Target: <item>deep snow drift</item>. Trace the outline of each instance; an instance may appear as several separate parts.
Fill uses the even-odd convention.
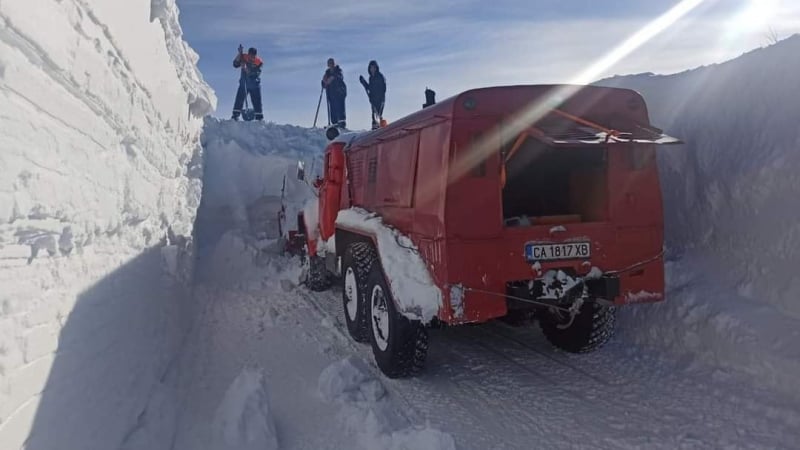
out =
[[[664,195],[669,294],[665,304],[631,308],[628,322],[623,322],[624,332],[639,342],[749,373],[759,380],[797,394],[800,373],[800,277],[796,272],[800,264],[800,175],[796,172],[800,164],[800,104],[796,99],[800,88],[800,34],[769,47],[755,50],[732,61],[667,76],[647,74],[605,79],[598,84],[631,88],[644,94],[653,123],[687,142],[686,146],[660,149],[658,154]]]
[[[182,40],[174,1],[132,1],[70,0],[55,2],[2,0],[0,8],[0,448],[68,448],[97,449],[117,448],[147,416],[148,402],[159,397],[162,378],[176,352],[186,324],[180,286],[164,277],[164,268],[183,279],[189,274],[189,240],[200,196],[199,136],[202,116],[212,111],[217,100],[196,69],[197,56]]]
[[[297,214],[314,194],[308,182],[297,180],[297,167],[299,160],[307,164],[306,177],[311,180],[314,172],[319,172],[323,150],[327,142],[322,130],[311,130],[294,126],[244,122],[225,121],[207,117],[202,138],[205,165],[202,200],[196,232],[198,244],[202,249],[213,248],[215,242],[226,230],[235,229],[251,231],[254,236],[274,239],[288,228],[297,229]],[[278,224],[278,215],[281,205],[285,206],[285,222]]]

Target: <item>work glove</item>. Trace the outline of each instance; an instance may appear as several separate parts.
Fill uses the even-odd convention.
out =
[[[243,54],[243,46],[240,44],[238,48],[238,52],[240,55]]]
[[[359,80],[362,84],[366,83],[366,82],[365,78],[361,75],[359,76]]]

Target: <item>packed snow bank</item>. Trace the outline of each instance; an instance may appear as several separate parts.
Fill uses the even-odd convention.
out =
[[[385,225],[378,215],[359,208],[353,208],[339,211],[335,224],[344,228],[369,234],[375,237],[383,269],[387,274],[393,297],[401,313],[410,318],[427,323],[437,315],[442,303],[442,292],[433,281],[427,266],[412,241],[398,231]]]
[[[216,100],[195,67],[196,56],[182,40],[174,2],[74,0],[43,2],[4,0],[0,3],[0,214],[0,448],[20,448],[27,439],[28,448],[116,448],[146,414],[148,398],[155,394],[185,326],[180,322],[181,298],[162,277],[165,270],[187,278],[192,228],[200,195],[199,145],[200,117],[212,110]],[[162,249],[143,250],[166,243]]]
[[[202,138],[204,150],[204,179],[202,204],[198,213],[201,226],[197,229],[199,245],[210,248],[224,230],[232,228],[245,229],[254,226],[258,229],[248,230],[270,238],[278,237],[279,228],[285,234],[287,228],[296,229],[296,217],[308,199],[313,197],[313,190],[304,182],[296,179],[296,169],[298,161],[308,162],[307,167],[318,166],[326,141],[319,131],[286,125],[267,124],[256,122],[236,122],[207,117]],[[282,203],[286,207],[285,220],[279,227],[278,218]]]
[[[641,342],[660,346],[667,345],[672,351],[696,353],[729,367],[743,370],[795,392],[800,371],[800,353],[796,345],[800,319],[800,208],[795,207],[800,194],[800,126],[800,103],[796,98],[800,88],[800,36],[794,36],[770,47],[759,49],[728,62],[668,76],[645,74],[603,80],[598,84],[631,88],[643,93],[650,110],[652,122],[688,143],[682,148],[663,148],[658,153],[664,199],[668,258],[675,261],[670,270],[670,283],[666,304],[631,309],[629,330]]]
[[[221,450],[275,450],[279,448],[276,429],[270,410],[269,399],[263,373],[254,369],[243,369],[228,389],[216,413],[212,427],[215,431],[215,441],[214,448]]]
[[[412,422],[396,404],[398,399],[389,393],[362,359],[347,359],[355,350],[336,314],[330,315],[318,304],[335,305],[334,294],[309,295],[307,290],[298,287],[301,263],[299,258],[278,254],[259,260],[260,251],[254,236],[230,229],[199,264],[207,274],[195,288],[194,326],[177,366],[178,405],[181,409],[171,448],[193,450],[239,448],[260,442],[263,448],[274,448],[273,435],[282,449],[389,449],[452,449],[452,438],[428,427],[420,428],[411,427]],[[451,442],[451,446],[438,445],[438,441]]]
[[[455,450],[455,442],[452,436],[427,426],[422,427],[402,426],[407,421],[396,412],[387,398],[388,394],[382,384],[372,373],[364,361],[355,355],[329,365],[319,376],[319,392],[326,401],[337,403],[342,407],[341,418],[350,434],[357,436],[359,445],[365,449],[410,450]]]

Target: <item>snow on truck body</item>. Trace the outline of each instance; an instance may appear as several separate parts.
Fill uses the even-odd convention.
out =
[[[438,301],[438,320],[451,324],[481,322],[504,316],[513,310],[574,304],[576,300],[592,302],[607,306],[664,300],[662,204],[654,145],[680,143],[650,125],[646,106],[640,95],[631,90],[597,87],[575,87],[569,97],[520,126],[521,116],[565,86],[511,86],[470,90],[412,114],[384,128],[332,141],[326,148],[324,174],[320,181],[319,236],[324,242],[335,236],[336,255],[341,258],[353,242],[367,238],[382,252],[377,234],[363,227],[352,227],[353,220],[336,221],[352,207],[370,211],[401,236],[409,239],[436,286],[441,299],[413,300],[417,305]],[[383,267],[393,287],[399,282]],[[315,255],[316,245],[309,241],[310,254]],[[411,295],[394,291],[395,296]]]

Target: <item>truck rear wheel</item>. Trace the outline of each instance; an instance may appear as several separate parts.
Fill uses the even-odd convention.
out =
[[[576,353],[586,353],[595,350],[603,345],[612,337],[616,322],[616,309],[611,306],[602,306],[592,302],[585,302],[570,326],[562,329],[558,327],[569,322],[569,316],[565,313],[556,313],[548,311],[542,314],[539,320],[541,328],[545,336],[552,345],[567,352]]]
[[[324,259],[317,255],[308,257],[309,263],[306,282],[307,287],[312,291],[319,292],[324,291],[330,288],[332,284],[331,276],[326,267]]]
[[[389,288],[379,264],[377,261],[372,266],[367,279],[367,294],[366,298],[369,308],[370,333],[374,357],[379,368],[388,378],[403,378],[418,374],[424,366],[428,348],[427,333],[425,329],[419,321],[412,321],[397,311]]]
[[[355,242],[348,246],[342,259],[342,289],[343,311],[348,331],[352,338],[358,342],[369,342],[370,325],[368,306],[365,293],[367,280],[372,264],[377,259],[374,249],[368,242]]]

